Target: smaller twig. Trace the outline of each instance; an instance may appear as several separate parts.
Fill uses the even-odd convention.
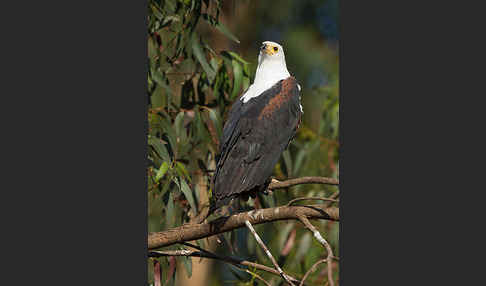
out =
[[[270,286],[271,286],[271,284],[265,280],[260,276],[258,274],[248,270],[249,269],[245,269],[245,273],[246,272],[249,274],[262,281],[265,285]]]
[[[196,249],[206,253],[212,254],[214,254],[198,246],[187,242],[182,242],[184,243],[180,243],[182,244]]]
[[[259,236],[256,232],[251,224],[248,220],[244,220],[246,225],[250,231],[254,236],[256,240],[261,247],[274,265],[277,270],[284,280],[288,283],[293,286],[295,286],[290,280],[280,267],[268,249]]]
[[[327,261],[327,259],[323,259],[318,261],[305,273],[305,274],[302,279],[299,285],[299,286],[303,286],[304,284],[305,279],[310,275],[310,273],[315,271],[316,266]]]
[[[328,253],[327,257],[328,265],[328,278],[330,285],[330,286],[334,286],[334,282],[332,276],[332,260],[331,260],[334,256],[331,248],[329,244],[322,236],[319,232],[309,221],[305,216],[301,215],[300,217],[299,215],[299,220],[312,232],[313,232],[314,237],[326,248]]]
[[[201,209],[198,215],[193,218],[190,223],[196,224],[200,224],[204,222],[209,216],[210,215],[209,210],[209,204],[207,201],[206,203],[202,205]]]
[[[335,185],[339,185],[339,181],[338,180],[334,178],[322,177],[301,177],[299,178],[291,179],[283,181],[279,181],[275,179],[273,179],[268,188],[270,190],[290,187],[295,185],[306,184],[322,184]]]
[[[290,201],[289,202],[287,205],[287,206],[291,206],[294,203],[298,201],[307,200],[318,200],[334,202],[339,202],[339,200],[337,200],[330,198],[312,197],[300,197],[302,198],[297,198]]]
[[[271,273],[276,275],[280,275],[278,271],[270,267],[230,256],[220,256],[196,246],[188,243],[183,244],[195,248],[201,251],[187,250],[188,249],[180,250],[169,250],[153,251],[149,251],[148,255],[149,257],[172,256],[189,256],[205,258],[219,260],[238,266],[242,265],[243,266],[250,267]],[[300,282],[299,280],[291,276],[288,276],[290,280],[296,283]]]
[[[183,250],[174,250],[154,251],[150,251],[149,253],[149,257],[169,256],[198,256],[198,252],[185,249],[181,249]]]
[[[339,190],[335,192],[328,198],[331,199],[335,199],[340,196]],[[331,202],[324,203],[325,206],[328,207],[332,204],[332,202]]]

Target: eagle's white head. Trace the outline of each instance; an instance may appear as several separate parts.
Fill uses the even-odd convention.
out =
[[[266,63],[265,64],[271,63],[278,64],[282,66],[286,69],[285,57],[283,49],[281,45],[277,43],[269,41],[265,41],[260,48],[260,52],[258,58],[258,64],[259,68],[262,64]]]
[[[266,90],[270,88],[280,80],[288,78],[290,75],[286,67],[285,56],[283,48],[280,44],[269,41],[264,41],[261,46],[258,58],[258,65],[256,71],[254,82],[248,89],[245,94],[241,98],[242,102],[246,102],[252,98],[258,96]]]

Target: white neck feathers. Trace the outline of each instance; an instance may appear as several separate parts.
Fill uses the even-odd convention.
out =
[[[246,102],[251,99],[258,96],[281,80],[290,77],[290,75],[287,69],[284,55],[282,54],[278,56],[264,56],[260,53],[259,58],[258,56],[259,63],[256,71],[254,83],[250,86],[245,94],[241,98],[242,102]]]

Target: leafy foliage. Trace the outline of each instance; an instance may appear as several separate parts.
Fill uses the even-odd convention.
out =
[[[186,223],[198,214],[208,201],[211,191],[209,185],[225,117],[232,103],[249,85],[255,69],[255,59],[229,49],[220,49],[217,53],[208,36],[214,34],[224,37],[233,46],[241,43],[236,35],[245,35],[244,31],[235,33],[220,20],[228,13],[222,1],[198,0],[148,0],[148,60],[149,70],[147,78],[148,114],[149,129],[148,138],[148,227],[150,232],[163,230]],[[319,62],[328,62],[329,69],[327,83],[322,85],[303,89],[304,120],[294,140],[277,165],[274,174],[279,179],[303,176],[338,176],[338,80],[337,57],[331,48],[326,48],[331,55],[326,55],[315,45],[308,45],[320,57]],[[298,222],[278,222],[255,227],[283,267],[290,274],[300,278],[313,263],[324,256],[325,251]],[[224,234],[226,251],[236,251],[235,255],[267,265],[268,259],[245,228]],[[305,30],[291,30],[286,41],[286,53],[289,70],[295,70],[297,79],[303,79],[315,69],[315,61],[294,56],[303,53],[295,38],[314,40]],[[270,207],[285,204],[292,198],[306,196],[325,196],[335,192],[337,188],[311,185],[301,185],[292,188],[288,191],[276,192],[271,196],[259,196],[259,206]],[[226,264],[218,265],[230,271],[220,271],[218,281],[240,280],[245,283],[261,283],[252,276]],[[330,243],[338,256],[338,223],[316,222],[316,226]],[[182,270],[173,265],[174,261],[166,258],[159,258],[162,269],[162,283],[174,284],[176,272]],[[193,270],[190,258],[178,257],[177,261],[185,268],[185,272],[190,276]],[[267,273],[251,269],[249,270],[271,281],[272,276]],[[307,279],[322,279],[317,271]],[[149,267],[149,283],[153,283],[152,267]],[[287,253],[282,251],[292,243]],[[179,245],[167,249],[182,249]],[[258,41],[247,36],[248,41]],[[255,55],[256,49],[248,49]],[[236,16],[234,21],[243,21]],[[198,244],[205,245],[201,239]]]

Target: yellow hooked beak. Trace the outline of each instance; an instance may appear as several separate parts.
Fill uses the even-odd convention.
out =
[[[273,55],[277,53],[279,48],[276,46],[275,46],[268,44],[263,44],[260,49],[261,49],[262,53],[264,53],[268,55]]]

